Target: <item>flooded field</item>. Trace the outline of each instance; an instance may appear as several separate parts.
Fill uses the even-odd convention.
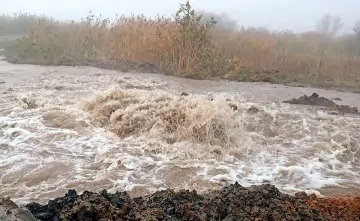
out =
[[[0,197],[8,196],[17,203],[46,202],[50,199],[64,195],[70,188],[80,192],[86,190],[97,192],[106,189],[110,191],[125,190],[132,196],[138,196],[169,188],[180,189],[194,189],[200,192],[219,188],[237,181],[244,186],[267,183],[273,184],[283,192],[290,193],[301,191],[326,195],[356,192],[360,191],[360,118],[356,115],[345,114],[333,115],[318,107],[287,104],[282,101],[315,92],[322,96],[334,99],[337,103],[360,107],[360,94],[258,83],[248,83],[204,81],[177,78],[158,74],[124,73],[87,67],[51,67],[28,65],[15,65],[0,61]]]

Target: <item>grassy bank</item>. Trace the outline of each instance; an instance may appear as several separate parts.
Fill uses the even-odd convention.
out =
[[[103,67],[110,67],[124,71],[135,70],[140,67],[145,71],[149,67],[155,67],[162,72],[182,77],[189,77],[199,79],[226,79],[240,81],[263,81],[277,83],[284,83],[307,84],[326,87],[333,86],[351,88],[360,88],[360,57],[359,50],[360,42],[356,35],[338,37],[326,36],[322,34],[313,32],[301,34],[296,34],[288,32],[273,32],[262,29],[252,28],[233,30],[216,27],[216,21],[210,19],[206,23],[196,14],[189,4],[182,5],[174,18],[162,18],[151,19],[141,16],[126,17],[122,16],[117,17],[115,21],[91,15],[81,22],[63,22],[43,18],[27,36],[19,39],[6,49],[6,55],[10,62],[49,65],[93,65]]]

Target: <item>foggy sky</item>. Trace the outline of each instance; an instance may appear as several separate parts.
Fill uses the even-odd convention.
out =
[[[350,31],[355,21],[360,19],[360,0],[345,0],[341,1],[335,0],[239,0],[224,0],[220,1],[204,0],[189,0],[195,9],[220,13],[225,12],[232,18],[238,21],[238,25],[251,26],[265,26],[271,29],[289,29],[297,32],[301,31],[314,29],[315,24],[325,13],[329,13],[341,16],[345,24],[344,29]],[[180,1],[174,0],[0,0],[3,1],[0,11],[6,13],[27,12],[47,15],[59,19],[76,20],[85,17],[91,9],[97,15],[101,14],[106,17],[112,17],[117,14],[138,14],[142,13],[149,16],[154,16],[158,14],[172,16],[176,11]]]

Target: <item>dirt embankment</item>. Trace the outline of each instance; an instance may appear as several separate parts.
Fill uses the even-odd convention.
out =
[[[107,61],[97,60],[79,59],[71,57],[64,57],[56,61],[51,62],[44,60],[45,61],[36,60],[32,60],[32,58],[27,58],[27,59],[14,56],[10,56],[3,59],[9,63],[16,64],[27,64],[42,65],[71,66],[84,66],[95,67],[107,70],[116,70],[122,72],[128,72],[153,73],[157,73],[168,74],[166,71],[154,64],[147,62],[139,62],[127,60],[121,60]]]
[[[161,191],[155,193],[147,196],[136,198],[132,198],[125,192],[118,192],[114,194],[107,193],[105,190],[100,193],[85,192],[79,196],[74,190],[70,190],[65,196],[49,201],[47,205],[41,205],[34,202],[25,206],[38,220],[149,220],[245,220],[270,220],[279,221],[286,220],[290,221],[294,220],[339,220],[350,221],[360,220],[360,196],[356,197],[330,198],[319,198],[313,195],[308,196],[304,193],[299,193],[294,196],[281,193],[275,186],[267,184],[246,188],[236,183],[218,191],[214,191],[204,195],[200,195],[193,191],[186,191],[184,190],[177,192],[171,190]],[[34,220],[30,217],[17,220]],[[2,220],[7,220],[6,217]]]

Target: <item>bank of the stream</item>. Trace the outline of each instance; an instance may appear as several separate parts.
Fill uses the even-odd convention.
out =
[[[125,192],[109,193],[105,190],[99,193],[85,192],[79,195],[72,189],[64,196],[51,200],[45,205],[34,203],[27,204],[20,212],[19,208],[9,200],[0,203],[0,208],[2,207],[4,212],[0,215],[0,219],[6,221],[18,216],[18,221],[28,221],[37,219],[46,221],[55,220],[139,220],[195,220],[236,220],[252,221],[256,220],[291,221],[303,220],[334,221],[353,221],[360,220],[360,196],[337,197],[331,198],[319,198],[314,195],[309,196],[304,193],[298,193],[293,196],[281,193],[275,186],[267,184],[245,188],[236,183],[217,191],[213,191],[206,194],[200,195],[193,191],[182,190],[180,191],[166,190],[142,197],[132,198]]]

